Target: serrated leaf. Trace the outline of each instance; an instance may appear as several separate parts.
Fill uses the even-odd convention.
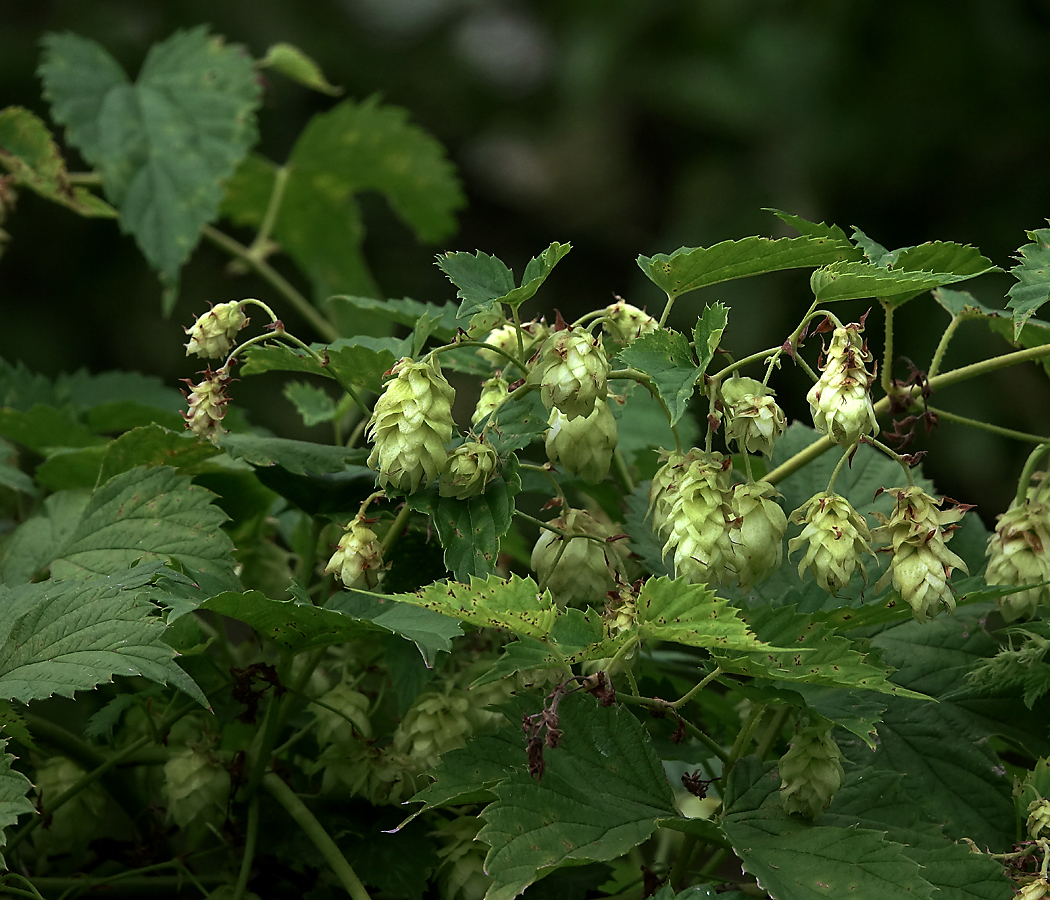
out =
[[[897,304],[927,290],[964,279],[942,273],[889,269],[863,262],[839,262],[814,271],[809,284],[818,302],[827,303],[862,298],[881,298]]]
[[[135,85],[131,85],[117,63],[93,41],[70,34],[50,34],[44,38],[45,53],[40,72],[54,120],[66,126],[68,139],[101,174],[107,199],[120,210],[121,230],[133,235],[147,259],[169,286],[176,283],[180,268],[198,243],[202,226],[216,218],[222,196],[222,182],[231,175],[257,138],[255,111],[260,101],[260,87],[249,56],[238,45],[225,46],[220,38],[208,35],[205,26],[178,32],[150,49]]]
[[[539,783],[521,770],[491,788],[497,799],[482,811],[485,824],[477,838],[492,847],[485,860],[485,870],[494,877],[485,900],[511,900],[548,870],[567,860],[611,860],[650,837],[658,819],[675,815],[673,797],[660,762],[643,727],[625,708],[602,708],[590,697],[566,696],[558,707],[562,737],[557,748],[545,750],[546,770]],[[523,769],[526,756],[522,748],[521,763]]]
[[[942,287],[933,290],[934,299],[954,317],[960,317],[964,319],[991,318],[999,318],[1008,319],[1003,310],[994,309],[981,303],[968,291],[958,291]]]
[[[776,900],[813,900],[831,897],[849,897],[861,900],[910,900],[933,897],[934,887],[923,877],[921,867],[906,855],[902,846],[887,839],[883,831],[815,825],[782,812],[774,795],[779,789],[779,778],[772,764],[764,765],[752,756],[739,761],[731,774],[720,825],[729,838],[744,870],[755,876],[760,887]]]
[[[708,248],[682,248],[669,255],[639,256],[637,262],[644,273],[673,299],[695,289],[729,280],[786,269],[827,265],[836,261],[857,259],[860,253],[847,241],[837,237],[807,235],[798,237],[775,239],[752,237],[718,243]]]
[[[295,407],[302,419],[304,424],[309,427],[332,421],[336,414],[336,403],[329,394],[319,387],[305,382],[296,381],[287,383],[284,387],[282,393]]]
[[[1018,251],[1019,255],[1015,257],[1020,263],[1009,271],[1018,281],[1008,292],[1007,308],[1013,312],[1013,341],[1017,341],[1026,322],[1050,297],[1050,229],[1045,228],[1027,232],[1028,237],[1034,242],[1022,246]]]
[[[764,649],[764,643],[758,640],[728,601],[717,598],[712,590],[705,585],[693,585],[681,580],[663,577],[648,579],[643,585],[636,601],[637,617],[636,626],[639,637],[669,641],[696,647],[729,649],[746,651]]]
[[[846,243],[848,239],[844,231],[837,225],[828,225],[824,223],[815,223],[796,215],[772,208],[767,208],[763,211],[771,212],[778,218],[804,235],[825,238]]]
[[[424,314],[429,314],[431,321],[431,334],[444,341],[450,341],[455,335],[459,327],[469,323],[457,317],[458,304],[453,302],[442,304],[422,302],[409,298],[376,299],[370,297],[335,295],[327,299],[326,304],[338,317],[348,317],[359,312],[366,312],[371,317],[379,318],[412,328]]]
[[[141,675],[160,684],[172,684],[207,707],[207,700],[192,679],[174,663],[175,651],[163,641],[165,627],[151,603],[136,596],[142,580],[134,570],[106,577],[60,579],[12,588],[3,601],[12,615],[0,638],[0,697],[24,703],[56,695],[72,697],[76,690],[86,690],[111,680],[113,675]]]
[[[86,491],[61,491],[46,498],[39,513],[18,526],[3,545],[0,557],[0,576],[6,585],[15,585],[29,582],[39,572],[47,567],[69,537],[79,521],[90,498]]]
[[[291,371],[319,375],[335,380],[341,379],[349,384],[377,393],[382,390],[383,376],[398,359],[409,354],[410,348],[405,341],[395,338],[380,338],[361,335],[355,337],[340,339],[330,344],[316,344],[312,346],[323,358],[324,362],[305,352],[281,345],[253,347],[247,352],[241,374],[252,375],[273,371]]]
[[[0,112],[0,163],[10,172],[14,185],[25,186],[47,199],[65,206],[83,216],[114,218],[118,212],[82,186],[74,186],[69,180],[65,163],[45,124],[30,111],[20,107],[8,107]]]
[[[663,448],[673,446],[674,436],[665,413],[657,401],[648,391],[638,384],[630,384],[625,388],[618,386],[616,390],[623,390],[623,394],[610,396],[610,408],[617,423],[617,447],[630,462],[638,452],[654,448]],[[684,446],[693,446],[699,437],[699,429],[693,417],[685,417],[677,422],[677,431]]]
[[[989,328],[1016,346],[1026,348],[1050,344],[1050,323],[1033,317],[1026,320],[1018,336],[1014,338],[1014,324],[1012,320],[1005,316],[986,319]],[[1038,360],[1046,373],[1050,376],[1050,357],[1044,355]]]
[[[669,329],[660,329],[638,338],[620,353],[619,358],[625,365],[642,371],[652,379],[654,386],[670,412],[672,424],[677,423],[685,413],[696,383],[703,374],[703,369],[695,364],[687,340],[684,335]]]
[[[863,252],[868,261],[877,266],[885,268],[891,267],[895,261],[899,251],[888,251],[887,248],[872,239],[857,226],[853,226],[853,240]]]
[[[289,78],[304,86],[329,96],[337,96],[343,93],[343,89],[333,85],[326,79],[317,63],[296,46],[285,42],[280,42],[270,46],[265,56],[255,64],[259,69],[272,68]]]
[[[713,358],[720,342],[728,321],[728,309],[724,304],[716,302],[710,305],[706,305],[694,329],[694,346],[700,369],[705,371]]]
[[[341,473],[364,462],[367,450],[249,434],[226,434],[219,439],[218,446],[233,458],[243,460],[257,467],[279,466],[294,474],[303,475],[311,473]]]
[[[36,405],[25,412],[9,408],[0,408],[0,435],[43,455],[56,448],[67,447],[86,447],[105,443],[105,439],[79,422],[70,408],[58,409],[52,406]]]
[[[41,751],[33,740],[30,732],[22,715],[18,712],[6,701],[0,701],[0,733],[25,746],[37,752]]]
[[[6,830],[15,824],[20,815],[36,812],[36,808],[27,795],[33,786],[26,776],[12,768],[12,764],[17,757],[5,752],[7,741],[0,739],[0,850],[4,847],[7,841]],[[6,864],[2,853],[0,853],[0,870],[6,869]]]

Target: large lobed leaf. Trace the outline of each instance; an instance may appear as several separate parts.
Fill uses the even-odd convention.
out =
[[[6,829],[15,824],[19,816],[36,811],[34,804],[27,795],[33,785],[26,776],[12,768],[12,763],[16,758],[12,755],[4,752],[7,740],[0,740],[0,849],[6,845]],[[0,870],[6,869],[6,864],[2,853],[0,853]]]
[[[698,647],[747,651],[765,649],[766,645],[755,637],[737,610],[726,601],[716,597],[713,591],[704,585],[691,585],[682,580],[660,577],[648,579],[643,585],[636,602],[638,618],[636,626],[639,637],[675,642]]]
[[[178,32],[150,49],[136,82],[131,84],[117,62],[96,42],[71,34],[50,34],[44,38],[45,53],[40,72],[54,120],[66,126],[68,139],[101,174],[107,199],[120,209],[120,228],[134,236],[145,256],[169,286],[176,283],[179,270],[199,241],[201,228],[217,216],[223,193],[222,185],[257,139],[255,112],[260,100],[260,86],[249,55],[239,46],[225,46],[220,38],[208,35],[205,26]]]
[[[410,354],[410,349],[405,341],[395,338],[378,338],[362,335],[351,338],[344,338],[327,345],[317,344],[312,347],[322,355],[322,362],[311,354],[282,345],[257,346],[247,352],[242,374],[253,375],[273,371],[289,371],[319,375],[377,393],[382,390],[383,376],[399,358]]]
[[[669,410],[672,424],[677,423],[686,412],[697,381],[702,377],[704,369],[696,365],[686,336],[669,329],[661,329],[640,337],[632,342],[618,357],[625,365],[639,370],[650,377],[657,392]],[[705,358],[709,361],[710,357],[704,349]]]

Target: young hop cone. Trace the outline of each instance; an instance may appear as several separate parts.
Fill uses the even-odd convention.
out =
[[[499,458],[495,450],[487,443],[468,441],[456,448],[448,457],[440,478],[439,491],[441,496],[464,500],[483,493],[488,483],[499,472]]]
[[[549,427],[544,446],[551,463],[560,464],[587,483],[600,483],[608,473],[617,443],[617,428],[615,420],[606,400],[598,399],[591,414],[571,419],[557,409],[550,410]]]
[[[953,526],[964,516],[965,508],[957,505],[949,509],[942,509],[940,503],[917,486],[890,489],[886,491],[897,498],[894,509],[889,517],[876,512],[875,516],[882,524],[871,532],[872,539],[889,545],[883,549],[892,552],[891,564],[874,588],[879,592],[892,580],[893,586],[911,606],[915,619],[921,623],[929,616],[935,615],[942,604],[950,611],[955,610],[955,600],[948,582],[952,571],[956,567],[969,574],[965,562],[945,546],[953,531]]]
[[[226,389],[231,380],[225,368],[215,372],[208,367],[202,373],[206,377],[198,384],[193,384],[190,379],[183,379],[192,388],[190,393],[182,392],[188,399],[188,410],[183,412],[186,427],[200,437],[213,442],[226,431],[221,425],[229,399],[226,393]]]
[[[622,577],[626,568],[625,552],[619,544],[606,542],[613,532],[587,512],[570,508],[564,515],[552,520],[549,524],[569,533],[582,533],[603,539],[597,542],[584,537],[566,538],[554,532],[543,529],[531,555],[531,565],[539,582],[549,590],[560,605],[592,605],[602,608],[607,593],[615,587],[618,578]]]
[[[867,524],[843,496],[822,491],[792,513],[789,522],[804,525],[802,533],[788,542],[789,555],[805,545],[807,550],[798,567],[798,574],[801,579],[807,569],[826,592],[835,595],[848,584],[855,570],[859,568],[866,584],[868,575],[862,558],[871,553],[869,544],[871,537]]]
[[[514,357],[518,357],[519,351],[517,329],[513,323],[507,323],[493,330],[485,337],[484,342],[499,348]],[[535,320],[522,324],[522,342],[524,349],[524,360],[528,359],[542,340],[551,332],[545,321]],[[505,355],[486,348],[479,348],[476,354],[494,366],[504,368],[510,362]]]
[[[659,322],[643,310],[619,298],[618,300],[604,309],[605,320],[602,325],[604,333],[610,342],[620,347],[625,347],[641,336],[659,329]]]
[[[834,329],[830,346],[827,350],[821,377],[807,393],[815,428],[843,446],[848,447],[857,442],[862,435],[875,435],[879,431],[869,391],[874,376],[864,367],[873,358],[861,338],[862,325],[856,323]]]
[[[498,375],[482,383],[480,395],[471,419],[472,426],[476,426],[484,419],[501,406],[508,396],[510,391],[508,382]]]
[[[608,393],[607,382],[610,366],[602,345],[601,337],[592,336],[586,329],[574,327],[555,332],[548,337],[539,351],[539,358],[530,377],[539,380],[541,398],[548,411],[557,408],[570,420],[593,413],[597,400],[604,400]]]
[[[985,576],[987,583],[1016,586],[1033,585],[1050,580],[1050,505],[1041,499],[1045,489],[1030,488],[1023,503],[1012,502],[1007,511],[999,516],[994,533],[989,538],[986,552],[989,560]],[[997,601],[1003,616],[1008,621],[1035,616],[1041,602],[1050,602],[1050,586],[1044,585],[1001,597]]]
[[[430,833],[441,842],[437,854],[440,861],[436,873],[440,891],[441,900],[482,900],[493,880],[492,876],[485,874],[484,861],[489,849],[488,845],[476,840],[477,833],[485,822],[477,815],[461,815]]]
[[[232,301],[214,306],[206,313],[199,317],[191,328],[184,329],[190,338],[186,345],[186,355],[195,354],[202,358],[222,358],[230,354],[236,333],[249,322],[243,311],[243,301]]]
[[[835,793],[842,784],[844,773],[840,760],[841,754],[831,735],[831,722],[822,722],[800,729],[789,749],[779,761],[779,771],[781,779],[780,793],[782,808],[789,813],[799,814],[811,820],[816,819],[829,805]]]
[[[447,692],[427,691],[417,697],[395,732],[393,742],[396,751],[406,755],[424,772],[435,767],[443,754],[449,750],[466,746],[474,728],[471,714],[471,699],[462,691]]]
[[[416,362],[404,357],[390,370],[396,377],[389,382],[376,404],[368,428],[368,439],[375,443],[366,465],[379,472],[379,485],[411,494],[438,476],[444,468],[447,456],[447,445],[454,431],[451,409],[454,391],[442,374],[437,360],[433,358],[428,362]]]
[[[764,482],[734,485],[731,497],[731,504],[734,514],[729,533],[732,552],[731,567],[742,591],[747,591],[773,574],[782,562],[784,533],[787,525],[787,517],[775,498],[780,495],[771,484]]]
[[[348,524],[338,543],[336,550],[325,568],[325,574],[335,574],[339,581],[347,588],[362,588],[368,590],[375,588],[385,567],[382,558],[382,545],[376,535],[364,520],[359,515]]]
[[[666,525],[667,534],[663,550],[664,557],[672,551],[676,575],[693,584],[715,582],[725,585],[733,583],[735,577],[733,548],[730,539],[730,523],[735,519],[729,492],[729,477],[730,459],[717,452],[697,454],[686,466],[678,479]]]
[[[740,451],[751,454],[761,453],[767,457],[771,457],[775,442],[786,430],[786,417],[774,399],[774,392],[757,380],[744,377],[736,377],[722,383],[721,391],[728,419],[726,434],[728,440],[733,440]]]

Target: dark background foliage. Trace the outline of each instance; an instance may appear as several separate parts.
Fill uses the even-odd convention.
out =
[[[879,3],[868,0],[545,0],[310,0],[306,2],[44,2],[4,4],[0,40],[0,98],[47,115],[35,72],[43,32],[70,30],[101,42],[134,74],[149,45],[181,27],[204,23],[260,57],[274,41],[292,41],[317,60],[331,80],[357,99],[378,92],[442,140],[460,169],[470,203],[448,248],[488,251],[518,268],[552,240],[569,240],[575,248],[541,295],[542,306],[576,311],[606,304],[614,294],[657,309],[661,298],[635,267],[634,256],[756,234],[788,233],[762,207],[773,207],[861,229],[890,248],[939,238],[974,243],[1005,269],[1028,229],[1039,227],[1050,209],[1050,173],[1041,162],[1050,127],[1037,96],[1045,82],[1050,4],[1033,0]],[[230,276],[220,252],[202,245],[184,273],[181,299],[171,320],[160,319],[159,286],[130,241],[110,222],[85,221],[25,193],[6,227],[12,238],[0,265],[4,318],[0,353],[42,371],[116,367],[146,370],[172,381],[194,371],[182,354],[182,326],[211,301],[272,293],[254,278]],[[706,299],[732,304],[728,349],[738,352],[778,343],[807,302],[808,282],[802,273],[689,295],[675,311],[685,325]],[[973,432],[944,427],[931,462],[944,490],[986,504],[986,517],[1005,506],[1018,465],[1018,450]],[[439,247],[418,245],[380,201],[366,198],[367,255],[386,295],[445,301],[454,292],[430,261]],[[1011,372],[944,406],[1030,430],[1045,431],[1048,397],[1041,380]],[[262,153],[282,161],[307,119],[333,102],[273,75],[261,113]],[[899,351],[919,361],[928,357],[947,316],[916,301],[902,313],[910,324]],[[975,324],[957,338],[947,363],[963,363],[1000,344]],[[984,302],[999,306],[1010,279],[993,275],[974,287]],[[805,403],[788,401],[789,414],[806,415]]]

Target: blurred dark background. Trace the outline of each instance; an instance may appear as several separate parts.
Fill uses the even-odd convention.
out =
[[[278,40],[298,44],[352,98],[379,93],[443,141],[460,170],[468,198],[459,233],[443,247],[419,245],[378,198],[362,198],[369,233],[365,251],[384,294],[443,302],[455,292],[431,262],[438,249],[484,249],[517,268],[555,239],[575,246],[539,296],[541,307],[577,311],[607,304],[615,294],[659,310],[662,298],[635,266],[635,256],[756,234],[790,234],[763,206],[861,229],[890,248],[938,238],[976,244],[1001,267],[1050,212],[1050,171],[1045,163],[1050,124],[1042,97],[1050,55],[1050,2],[1031,0],[884,3],[832,0],[314,0],[299,3],[114,0],[98,2],[0,2],[0,105],[20,104],[47,117],[35,71],[43,32],[70,30],[101,42],[134,75],[149,46],[178,28],[203,23],[260,56]],[[155,373],[172,383],[196,368],[183,356],[181,328],[210,301],[273,293],[254,278],[229,275],[223,254],[203,244],[184,273],[181,299],[170,321],[160,317],[160,287],[133,246],[111,222],[83,220],[25,192],[6,226],[12,238],[0,263],[1,354],[43,372],[120,367]],[[742,353],[779,343],[808,303],[808,277],[801,272],[705,289],[678,302],[676,324],[689,327],[705,301],[732,304],[726,348]],[[948,493],[987,505],[986,518],[1006,505],[1023,454],[1016,446],[947,425],[931,445],[930,470]],[[945,407],[1045,434],[1050,404],[1045,378],[1033,368],[984,380],[981,390],[938,397]],[[273,74],[261,113],[261,152],[281,162],[309,117],[335,102]],[[924,365],[948,317],[926,297],[903,309],[898,351]],[[976,323],[961,330],[946,361],[950,367],[1005,347]],[[998,306],[1013,279],[1000,274],[971,286],[983,302]],[[787,372],[780,389],[790,414],[806,416],[805,402]],[[870,337],[877,349],[881,322]]]

